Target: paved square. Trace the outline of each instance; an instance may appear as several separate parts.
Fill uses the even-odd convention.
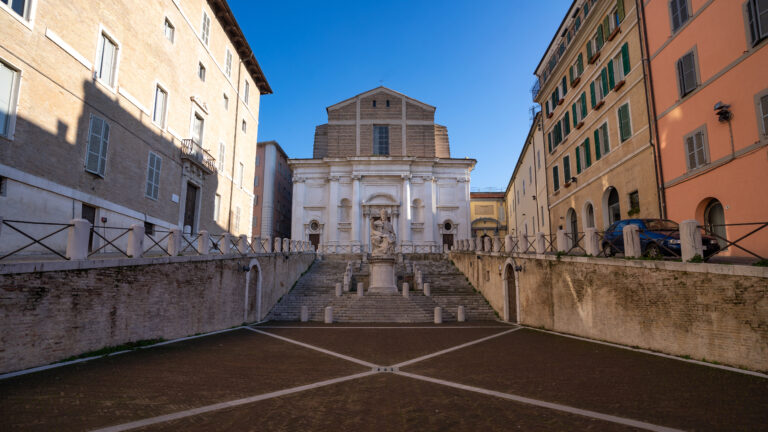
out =
[[[0,380],[0,430],[147,430],[213,431],[218,430],[336,430],[340,431],[481,430],[501,431],[512,430],[765,430],[768,423],[768,382],[766,378],[493,322],[485,323],[410,326],[286,324],[251,327]]]

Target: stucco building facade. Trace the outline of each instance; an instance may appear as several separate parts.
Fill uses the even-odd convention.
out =
[[[637,10],[633,0],[584,0],[574,1],[535,72],[541,86],[534,99],[543,107],[542,123],[546,149],[545,156],[550,217],[550,229],[554,232],[561,228],[572,238],[589,226],[603,230],[616,220],[637,217],[657,218],[660,214],[653,144],[651,140]]]
[[[253,237],[268,237],[291,238],[292,181],[292,172],[288,163],[288,157],[279,144],[275,141],[259,142],[255,164],[253,226]]]
[[[251,233],[252,190],[260,95],[272,92],[226,1],[222,0],[153,0],[137,4],[125,1],[103,2],[80,0],[65,3],[43,0],[12,3],[25,6],[17,10],[0,3],[0,80],[4,91],[0,140],[0,175],[3,185],[0,207],[1,218],[65,223],[74,218],[88,218],[94,225],[122,227],[144,223],[147,229],[181,227],[193,232],[204,229],[214,233],[228,231],[235,235]]]
[[[470,200],[472,237],[504,237],[508,234],[507,217],[504,192],[470,192]]]
[[[328,252],[368,251],[371,222],[378,219],[381,209],[390,213],[397,236],[397,246],[407,252],[417,247],[438,248],[444,243],[452,245],[454,239],[470,237],[470,173],[476,162],[472,159],[451,159],[446,127],[434,123],[436,108],[384,87],[378,87],[328,107],[328,123],[316,127],[313,159],[290,159],[289,164],[293,172],[292,239],[308,240]]]

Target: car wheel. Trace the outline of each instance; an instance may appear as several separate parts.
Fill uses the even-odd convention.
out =
[[[604,243],[602,248],[603,252],[603,255],[607,257],[610,257],[614,255],[614,253],[613,249],[611,245],[607,243]]]
[[[657,259],[662,257],[661,251],[659,246],[655,243],[649,243],[647,247],[646,248],[645,253],[644,255],[649,258]]]

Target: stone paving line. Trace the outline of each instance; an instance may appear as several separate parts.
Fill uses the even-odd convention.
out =
[[[371,371],[328,380],[255,396],[205,406],[183,411],[93,430],[92,432],[119,432],[180,419],[247,404],[361,378],[380,373],[392,373],[413,379],[429,382],[463,390],[492,396],[521,403],[632,427],[657,432],[680,432],[679,429],[670,428],[641,421],[577,408],[569,406],[481,388],[415,374],[399,371],[399,367],[409,365],[450,352],[483,342],[525,328],[518,327],[496,334],[492,335],[391,366],[382,366],[291,339],[248,327],[244,328],[249,330],[329,355],[372,368]]]

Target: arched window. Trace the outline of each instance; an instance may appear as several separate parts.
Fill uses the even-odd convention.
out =
[[[566,215],[566,234],[569,241],[569,244],[572,248],[578,240],[578,224],[576,212],[573,208],[569,208]]]
[[[613,187],[608,187],[610,188],[606,191],[606,195],[604,203],[607,211],[607,226],[621,219],[621,215],[619,197],[618,191]]]
[[[594,209],[592,203],[588,203],[586,204],[585,213],[586,213],[585,218],[585,227],[590,228],[595,228]]]
[[[421,200],[417,198],[413,200],[412,207],[412,218],[413,222],[418,223],[423,223],[424,219],[424,206]]]

